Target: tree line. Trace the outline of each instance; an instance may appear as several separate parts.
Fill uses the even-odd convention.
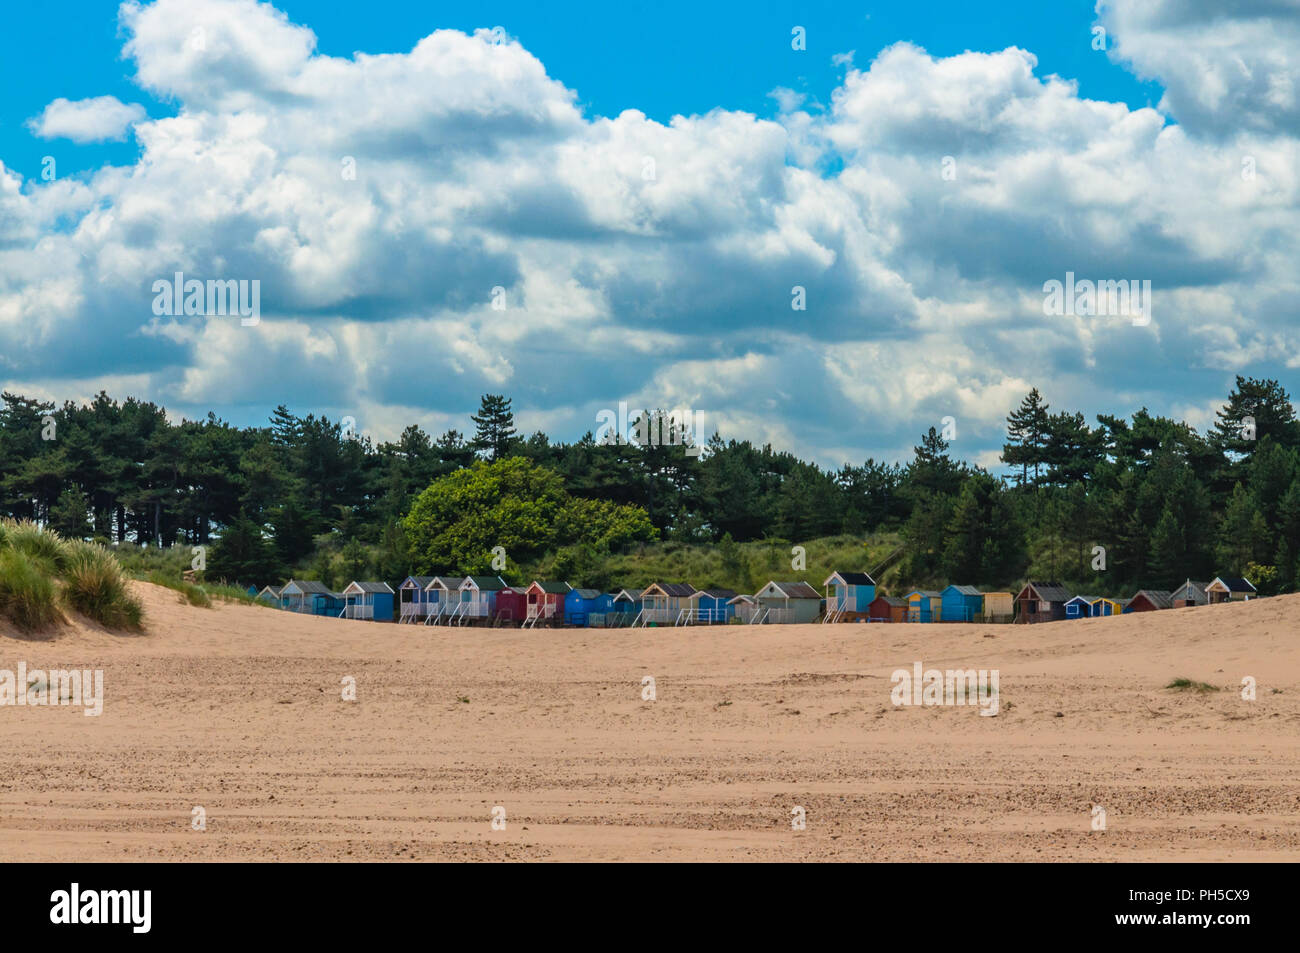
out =
[[[215,416],[171,422],[161,406],[133,398],[118,402],[102,392],[88,403],[55,404],[5,392],[0,407],[0,513],[47,524],[68,537],[144,545],[213,545],[237,579],[260,584],[313,566],[323,553],[336,553],[384,578],[400,578],[422,562],[405,535],[405,521],[420,493],[476,463],[519,458],[559,476],[550,493],[641,509],[657,539],[724,545],[763,539],[797,541],[840,534],[897,533],[899,577],[919,586],[950,581],[1004,587],[1029,574],[1060,579],[1097,594],[1120,594],[1135,587],[1169,588],[1189,579],[1244,573],[1264,591],[1289,591],[1300,586],[1300,431],[1289,396],[1277,381],[1239,377],[1208,433],[1141,409],[1127,418],[1053,410],[1035,388],[1008,416],[1002,477],[954,458],[940,430],[929,427],[906,464],[874,460],[829,470],[768,446],[713,436],[697,456],[672,443],[650,446],[599,441],[589,432],[576,442],[553,442],[545,433],[519,434],[506,396],[484,395],[470,436],[454,429],[434,437],[411,425],[394,441],[377,442],[338,421],[277,407],[264,427],[235,427]]]

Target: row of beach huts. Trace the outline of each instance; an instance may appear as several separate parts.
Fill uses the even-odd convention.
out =
[[[969,622],[1028,623],[1094,617],[1255,599],[1257,590],[1246,578],[1220,576],[1207,583],[1188,580],[1175,591],[1141,590],[1126,600],[1075,594],[1056,582],[1030,581],[1018,592],[983,592],[969,585],[950,585],[941,590],[915,590],[897,598],[879,591],[869,573],[836,571],[825,580],[821,593],[807,582],[770,581],[751,596],[720,588],[698,589],[687,583],[656,582],[643,589],[604,592],[553,581],[534,581],[526,586],[512,586],[496,576],[408,576],[395,590],[385,582],[352,581],[339,593],[316,581],[294,580],[256,592],[257,598],[287,611],[313,615],[426,625],[633,627],[704,624]]]

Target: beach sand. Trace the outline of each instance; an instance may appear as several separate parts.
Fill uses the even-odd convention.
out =
[[[125,637],[77,621],[38,641],[0,627],[0,668],[103,668],[104,714],[87,718],[79,708],[0,707],[0,856],[7,860],[115,861],[158,860],[879,860],[883,861],[1024,860],[1294,860],[1300,857],[1300,594],[1238,604],[1039,625],[822,625],[629,630],[448,629],[311,618],[247,605],[189,608],[170,590],[134,582],[147,608],[147,632]],[[976,707],[895,707],[889,674],[919,661],[927,668],[998,669],[1000,713],[984,718]],[[1163,687],[1179,675],[1218,686],[1219,692],[1178,691]],[[1241,699],[1242,676],[1258,680],[1255,701]],[[1106,810],[1106,830],[1092,831],[1093,804]],[[657,701],[642,701],[642,678],[654,677]],[[356,702],[342,700],[342,679],[356,678]],[[195,806],[206,811],[206,831],[190,828]],[[792,830],[793,807],[805,808],[806,830]],[[505,830],[491,829],[495,806],[505,808]]]

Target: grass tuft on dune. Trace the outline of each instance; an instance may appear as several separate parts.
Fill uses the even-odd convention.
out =
[[[0,614],[21,630],[29,632],[45,629],[63,620],[62,608],[67,608],[111,629],[138,630],[143,622],[143,606],[128,590],[126,577],[112,552],[103,546],[76,540],[65,540],[57,534],[30,521],[0,520]]]

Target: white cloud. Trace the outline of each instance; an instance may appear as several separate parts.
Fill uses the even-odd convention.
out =
[[[1227,5],[1213,0],[1098,0],[1098,18],[1115,40],[1111,55],[1134,68],[1140,76],[1158,79],[1166,89],[1160,105],[1191,131],[1227,138],[1241,132],[1298,134],[1300,126],[1300,7],[1292,0],[1241,0]]]
[[[624,400],[703,407],[724,438],[766,439],[830,463],[905,450],[945,414],[959,418],[959,452],[988,453],[1017,398],[1036,384],[1057,404],[1096,413],[1133,409],[1118,399],[1177,414],[1228,388],[1233,371],[1294,365],[1300,140],[1289,126],[1285,62],[1300,62],[1286,16],[1247,67],[1269,93],[1233,128],[1234,84],[1214,102],[1183,83],[1185,68],[1162,53],[1170,35],[1223,72],[1222,48],[1261,31],[1256,13],[1211,21],[1172,1],[1150,16],[1120,2],[1101,13],[1121,58],[1168,80],[1173,125],[1159,111],[1081,99],[1072,82],[1038,75],[1034,53],[1016,48],[939,57],[900,43],[847,73],[824,111],[781,89],[776,120],[722,108],[661,123],[635,110],[595,117],[515,39],[438,29],[406,52],[338,58],[318,54],[311,30],[252,0],[162,0],[121,7],[126,52],[142,87],[179,105],[176,117],[131,120],[143,155],[132,168],[104,168],[87,179],[25,183],[0,165],[0,381],[68,382],[79,394],[95,379],[149,381],[137,394],[181,406],[361,407],[381,437],[411,418],[445,422],[487,390],[510,392],[521,420],[571,423],[578,437],[597,409]],[[1152,327],[1043,316],[1041,284],[1070,270],[1084,277],[1151,279],[1158,299]],[[150,308],[152,281],[173,275],[261,280],[262,324],[246,329],[234,319],[156,319]],[[807,311],[791,310],[793,286],[806,289]],[[489,306],[496,286],[505,289],[506,311]]]
[[[35,135],[43,139],[64,138],[80,143],[124,140],[129,126],[144,120],[146,113],[140,104],[124,104],[111,95],[74,101],[59,97],[47,105],[39,116],[28,120],[28,126]]]

